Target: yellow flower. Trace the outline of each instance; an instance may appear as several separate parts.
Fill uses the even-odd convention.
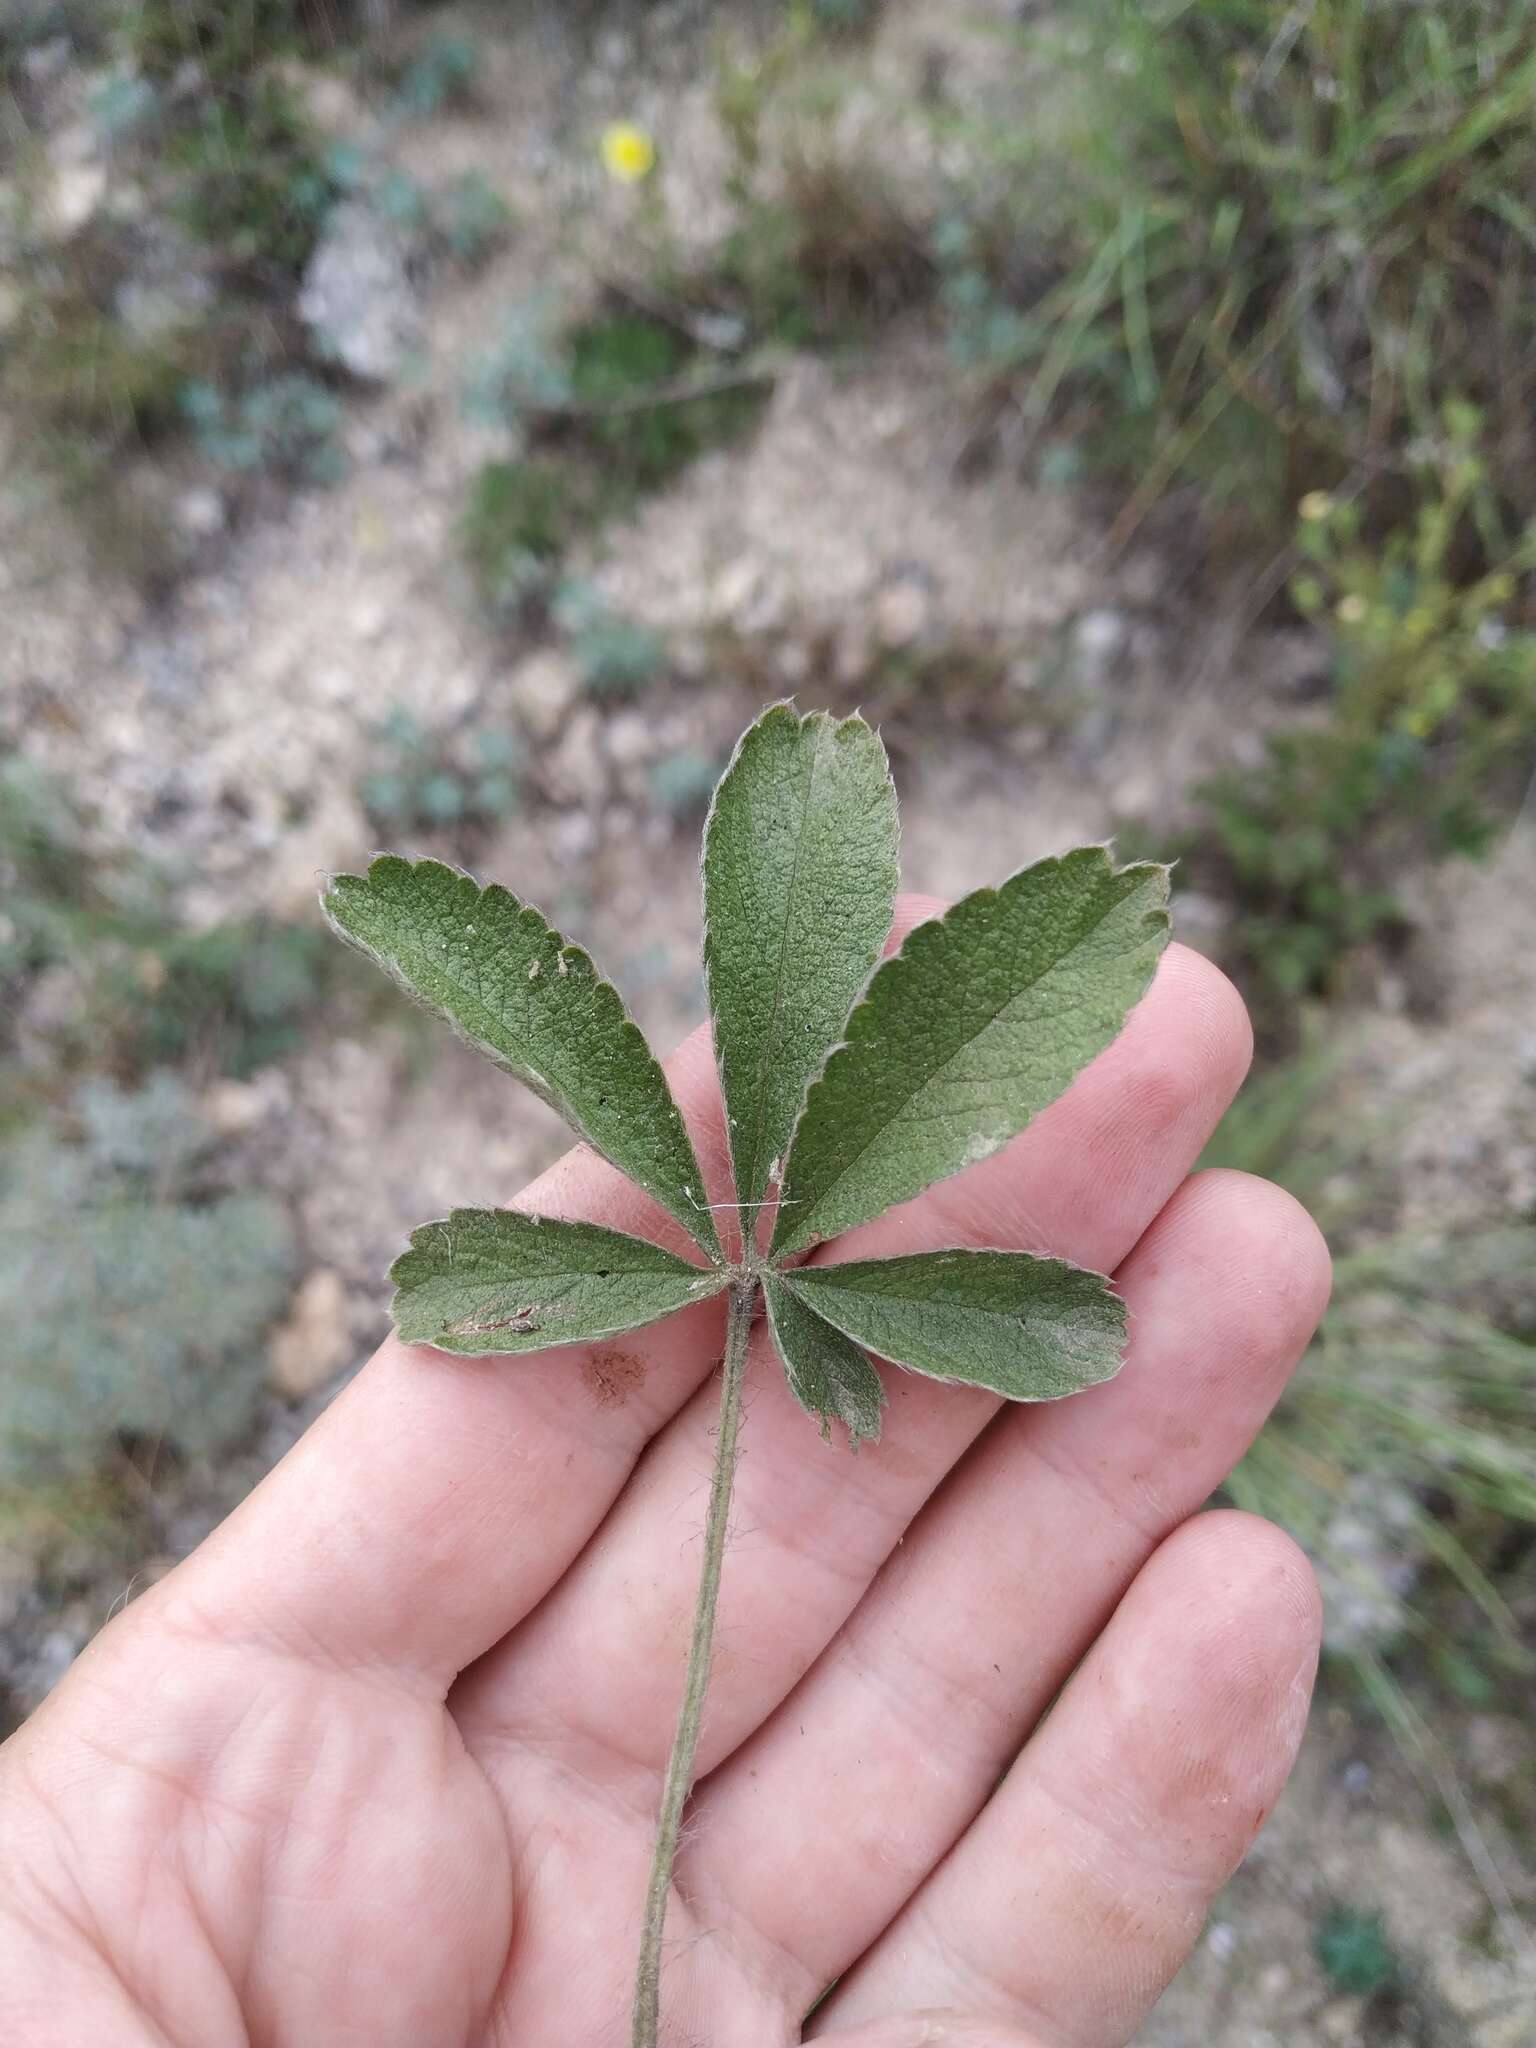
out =
[[[1333,508],[1333,499],[1327,491],[1314,490],[1305,494],[1299,502],[1298,510],[1303,520],[1316,521],[1326,518]]]
[[[1364,596],[1358,593],[1350,593],[1340,599],[1336,607],[1336,616],[1343,623],[1349,625],[1359,624],[1367,618],[1368,604]]]
[[[620,121],[609,124],[604,130],[599,144],[602,161],[610,176],[620,183],[630,185],[638,184],[651,172],[656,160],[656,149],[652,138],[646,130],[632,122]]]

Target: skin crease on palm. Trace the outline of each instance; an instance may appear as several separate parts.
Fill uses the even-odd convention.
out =
[[[667,1927],[662,2030],[670,2048],[1106,2048],[1129,2041],[1282,1787],[1304,1725],[1319,1622],[1310,1568],[1285,1536],[1245,1515],[1197,1512],[1267,1415],[1325,1303],[1328,1259],[1314,1226],[1285,1194],[1244,1176],[1190,1169],[1244,1074],[1251,1044],[1239,998],[1214,967],[1174,945],[1121,1037],[1007,1149],[844,1239],[834,1257],[963,1244],[1049,1250],[1115,1272],[1130,1308],[1130,1351],[1117,1381],[1037,1408],[887,1370],[890,1405],[878,1445],[823,1444],[756,1334],[697,1788]],[[692,1611],[711,1448],[722,1309],[713,1301],[607,1346],[509,1361],[452,1357],[388,1343],[260,1488],[195,1554],[114,1620],[0,1757],[0,2041],[32,2048],[606,2048],[625,2042],[638,1914]],[[613,1169],[578,1147],[519,1202],[684,1244],[681,1232]],[[729,1181],[707,1040],[696,1034],[668,1069],[718,1199]],[[905,898],[898,930],[938,907]]]

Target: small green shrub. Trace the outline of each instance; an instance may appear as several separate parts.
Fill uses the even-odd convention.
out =
[[[58,460],[89,453],[107,458],[131,441],[148,441],[175,423],[179,387],[205,357],[204,336],[195,330],[141,339],[124,328],[82,275],[68,273],[24,296],[20,316],[0,363],[0,389],[32,445]]]
[[[463,411],[476,425],[492,428],[518,428],[526,418],[560,409],[570,401],[570,386],[558,306],[550,295],[540,292],[509,307],[502,316],[494,342],[472,363],[463,394]]]
[[[359,782],[359,795],[372,823],[383,831],[447,831],[493,825],[515,811],[520,801],[521,748],[514,735],[490,725],[466,728],[447,734],[430,731],[403,710],[396,709],[376,729],[373,764]]]
[[[1384,1675],[1374,1660],[1406,1643],[1423,1649],[1437,1671],[1448,1643],[1438,1610],[1446,1592],[1468,1604],[1454,1623],[1456,1656],[1488,1683],[1502,1675],[1528,1682],[1531,1659],[1494,1577],[1498,1558],[1511,1533],[1536,1531],[1536,1349],[1536,1225],[1510,1222],[1435,1240],[1393,1230],[1391,1194],[1373,1161],[1374,1133],[1341,1113],[1334,1078],[1342,1049],[1319,1044],[1249,1083],[1200,1162],[1271,1176],[1315,1209],[1336,1255],[1333,1299],[1316,1338],[1272,1419],[1225,1486],[1233,1502],[1280,1523],[1311,1551],[1330,1592],[1329,1642],[1380,1697]]]
[[[207,72],[174,93],[121,68],[107,75],[91,97],[92,119],[111,139],[115,160],[159,230],[107,209],[66,240],[42,234],[25,206],[18,207],[12,272],[17,305],[0,357],[0,402],[16,425],[19,462],[49,495],[72,511],[100,566],[150,583],[171,581],[183,560],[166,515],[155,530],[156,490],[148,465],[126,462],[185,428],[190,411],[224,466],[249,466],[306,429],[291,401],[304,389],[288,379],[301,350],[287,308],[293,285],[337,190],[293,92],[274,75],[219,83]],[[178,254],[167,221],[204,246]],[[276,465],[294,474],[307,469],[284,451]],[[209,401],[210,390],[252,395]],[[162,277],[168,249],[174,276]]]
[[[135,1097],[98,1089],[81,1104],[79,1135],[70,1143],[48,1128],[34,1128],[0,1147],[0,1294],[12,1326],[0,1412],[0,1490],[90,1477],[117,1447],[168,1440],[187,1457],[210,1457],[238,1438],[249,1422],[262,1379],[261,1332],[281,1311],[294,1273],[290,1226],[278,1205],[260,1194],[208,1193],[197,1185],[208,1142],[181,1092],[163,1078]]]
[[[119,0],[117,28],[123,48],[135,66],[151,79],[168,79],[187,63],[197,63],[214,81],[245,74],[257,61],[294,45],[299,31],[299,9],[295,0]]]
[[[457,261],[471,267],[482,264],[508,235],[515,218],[512,207],[478,170],[472,170],[459,175],[429,199],[429,223],[438,240]]]
[[[1280,1004],[1326,986],[1339,960],[1354,944],[1404,926],[1396,881],[1416,858],[1485,853],[1536,757],[1536,633],[1515,622],[1521,583],[1536,562],[1536,529],[1497,566],[1469,580],[1458,574],[1458,558],[1488,507],[1476,416],[1453,411],[1422,482],[1418,515],[1376,545],[1364,539],[1362,504],[1315,494],[1303,502],[1293,596],[1328,636],[1334,685],[1325,720],[1275,735],[1257,767],[1228,774],[1203,787],[1203,817],[1187,849],[1197,870],[1207,872],[1236,898],[1241,958],[1261,999]]]
[[[444,29],[430,36],[399,73],[393,97],[394,112],[406,119],[428,120],[449,109],[466,105],[473,97],[473,84],[480,62],[479,48],[470,37]]]
[[[617,312],[578,326],[568,338],[570,409],[577,437],[601,476],[602,498],[610,510],[623,510],[635,497],[661,487],[707,448],[735,439],[758,415],[762,394],[748,385],[710,390],[708,377],[700,375],[697,351],[673,329],[645,315]]]
[[[142,135],[156,119],[161,107],[160,94],[152,82],[132,70],[116,70],[93,85],[88,98],[88,110],[92,125],[104,140],[114,146]]]
[[[68,35],[83,55],[95,56],[103,29],[97,0],[9,0],[0,15],[0,78],[9,83],[11,69],[33,46]]]
[[[715,110],[731,153],[725,188],[736,217],[699,274],[680,281],[685,295],[701,296],[737,318],[750,336],[794,346],[848,340],[927,294],[935,277],[925,229],[899,195],[877,144],[849,140],[840,124],[848,83],[827,60],[814,12],[799,8],[770,43],[720,64],[715,83]],[[872,9],[839,8],[846,15]]]
[[[720,763],[693,749],[682,749],[663,756],[652,765],[649,776],[652,797],[657,806],[679,823],[703,816],[720,771]]]
[[[87,818],[68,788],[38,771],[22,756],[0,763],[0,1020],[14,1019],[28,979],[48,968],[87,958],[116,935],[146,927],[154,915],[155,892],[137,863],[115,861],[89,846]],[[9,1035],[0,1023],[0,1048]]]
[[[320,936],[307,925],[290,925],[263,919],[239,919],[196,932],[165,931],[155,935],[151,947],[138,955],[133,970],[105,991],[109,1007],[120,1005],[119,1029],[137,1067],[179,1060],[239,1078],[298,1049],[305,1023],[323,999],[331,963]]]
[[[1334,1991],[1366,1999],[1400,1984],[1402,1977],[1401,1965],[1389,1941],[1381,1915],[1340,1904],[1330,1909],[1316,1928],[1313,1953]]]
[[[57,1069],[66,1074],[85,1061],[131,1077],[171,1060],[238,1077],[293,1050],[305,1021],[325,998],[334,970],[331,954],[311,927],[244,918],[189,932],[177,924],[167,878],[141,860],[93,847],[85,815],[68,791],[17,761],[0,768],[0,1051],[7,1051],[34,978],[51,969],[69,975],[77,985],[76,1022],[51,1027],[50,1050]]]
[[[1434,7],[1323,0],[1282,16],[1268,0],[1087,0],[1022,33],[1014,66],[1000,67],[997,121],[969,124],[967,141],[987,140],[992,169],[962,200],[969,232],[949,263],[963,347],[1006,385],[1026,426],[1066,423],[1097,462],[1138,478],[1137,504],[1147,505],[1170,481],[1192,479],[1246,526],[1271,533],[1303,490],[1352,478],[1374,516],[1396,522],[1414,440],[1433,431],[1447,396],[1469,396],[1486,414],[1484,449],[1496,498],[1520,525],[1536,510],[1536,359],[1529,310],[1536,292],[1536,234],[1527,199],[1536,173],[1536,55],[1524,0],[1442,0]],[[1040,117],[1020,127],[1014,108],[1023,91]]]
[[[510,617],[531,597],[542,592],[584,513],[575,496],[576,479],[554,460],[536,458],[520,461],[491,461],[476,470],[460,526],[461,543],[482,602],[493,617]]]
[[[241,474],[264,473],[300,483],[329,484],[338,480],[344,467],[338,440],[345,415],[335,392],[308,374],[293,372],[261,380],[241,392],[228,392],[205,380],[192,380],[181,388],[178,403],[202,456],[219,468]]]
[[[295,276],[302,269],[315,244],[324,215],[336,196],[322,151],[292,92],[277,78],[263,75],[235,93],[203,98],[196,119],[168,140],[165,156],[174,178],[169,195],[170,211],[193,235],[238,263],[268,268],[280,275]]]
[[[367,22],[366,0],[113,0],[110,8],[121,45],[136,67],[153,79],[167,79],[191,61],[218,87],[241,80],[284,54],[318,54],[333,46],[339,34]]]
[[[586,692],[599,698],[630,698],[640,695],[663,672],[667,657],[666,641],[658,632],[611,609],[594,589],[578,581],[568,581],[556,594],[554,616],[566,635]]]
[[[761,410],[763,381],[746,372],[720,374],[695,346],[663,321],[629,311],[607,311],[561,334],[547,304],[521,307],[494,348],[475,369],[465,402],[474,418],[516,430],[528,450],[521,458],[484,464],[473,478],[460,537],[481,596],[493,615],[510,616],[531,596],[546,594],[553,571],[575,536],[629,510],[642,495],[661,487],[708,447],[741,434]]]
[[[808,0],[810,16],[818,27],[832,34],[852,33],[870,27],[879,14],[882,0]]]

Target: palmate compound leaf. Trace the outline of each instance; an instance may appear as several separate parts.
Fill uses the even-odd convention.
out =
[[[738,1198],[748,1208],[761,1201],[811,1079],[840,1037],[851,1004],[872,970],[891,924],[898,875],[896,795],[878,734],[858,716],[839,722],[823,712],[802,716],[783,704],[770,708],[744,734],[714,796],[703,845],[704,965]]]
[[[1121,1365],[1126,1335],[1126,1308],[1105,1277],[1061,1260],[1010,1251],[953,1249],[875,1260],[810,1265],[780,1274],[773,1283],[847,1338],[894,1363],[936,1378],[982,1386],[1015,1401],[1053,1400],[1112,1377]]]
[[[877,969],[847,1023],[845,1038],[811,1086],[789,1147],[771,1251],[775,1261],[848,1229],[1002,1147],[1112,1041],[1148,985],[1167,939],[1167,869],[1147,863],[1117,870],[1103,847],[1086,847],[1019,871],[998,889],[980,890],[909,934],[900,951]]]
[[[471,877],[442,863],[381,854],[364,875],[333,876],[322,894],[322,908],[337,933],[376,960],[409,994],[445,1018],[466,1041],[524,1082],[562,1115],[578,1134],[661,1203],[715,1260],[721,1253],[691,1140],[660,1066],[616,991],[599,977],[587,953],[564,940],[539,913],[496,884],[482,889]]]
[[[641,1326],[720,1291],[729,1277],[721,1267],[697,1268],[651,1242],[595,1225],[501,1210],[462,1209],[416,1230],[390,1271],[397,1290],[391,1312],[403,1340],[465,1354],[528,1353],[566,1344],[593,1341]]]

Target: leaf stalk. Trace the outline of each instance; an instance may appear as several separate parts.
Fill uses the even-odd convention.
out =
[[[726,1335],[716,1444],[704,1538],[704,1552],[682,1699],[663,1787],[647,1891],[633,2005],[631,2048],[657,2048],[663,1931],[684,1808],[693,1780],[694,1764],[710,1670],[712,1643],[735,1466],[749,1338],[758,1288],[757,1272],[737,1268],[728,1294]]]

